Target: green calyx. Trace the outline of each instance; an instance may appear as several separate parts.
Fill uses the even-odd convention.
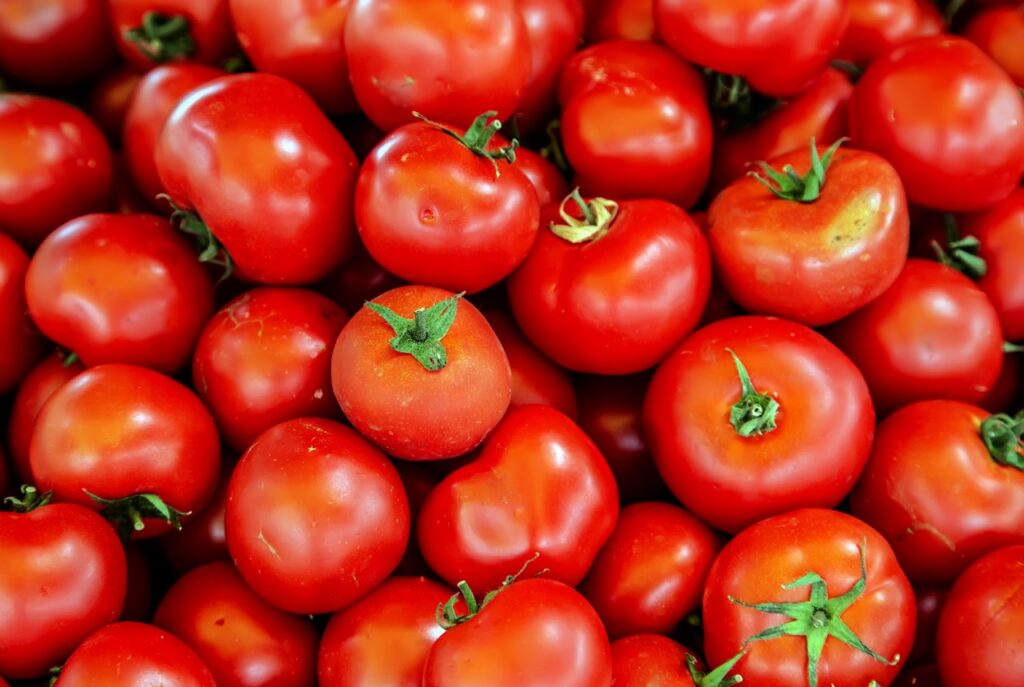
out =
[[[696,657],[688,653],[685,658],[688,671],[695,687],[731,687],[742,682],[743,678],[739,675],[729,676],[728,674],[745,653],[745,651],[741,651],[724,663],[713,670],[706,673],[700,671],[697,667],[697,661]]]
[[[187,58],[196,52],[195,40],[191,34],[188,19],[182,15],[167,15],[153,11],[144,13],[141,25],[125,30],[124,36],[127,41],[136,45],[143,54],[152,61],[159,63],[167,62],[179,58]]]
[[[494,135],[501,129],[502,125],[500,121],[492,118],[497,116],[497,111],[487,111],[475,118],[468,129],[462,135],[444,125],[433,121],[416,112],[412,113],[415,117],[436,128],[459,141],[474,154],[490,160],[494,166],[496,176],[500,176],[500,170],[497,164],[497,159],[502,159],[511,164],[515,162],[515,152],[519,144],[517,139],[513,138],[509,145],[492,150],[487,148]]]
[[[458,302],[466,293],[462,292],[451,297],[438,302],[427,308],[420,308],[414,311],[412,318],[402,317],[386,306],[366,301],[365,306],[383,318],[396,334],[390,341],[392,349],[400,353],[412,355],[427,371],[437,371],[442,369],[448,364],[447,353],[442,342],[456,319]]]
[[[580,193],[579,188],[575,188],[561,203],[559,212],[564,224],[551,223],[550,230],[557,236],[571,243],[576,244],[596,240],[605,234],[616,217],[618,210],[618,204],[614,201],[603,198],[593,198],[588,202],[584,200]],[[569,201],[573,201],[583,214],[583,219],[578,219],[567,211],[566,206]]]
[[[118,499],[106,499],[84,490],[93,501],[102,506],[101,514],[115,525],[123,541],[128,541],[132,533],[142,531],[145,527],[144,519],[149,518],[163,520],[179,531],[182,526],[179,519],[192,513],[179,511],[165,503],[161,497],[150,493],[134,495]]]
[[[945,213],[944,217],[945,235],[945,246],[934,240],[930,243],[939,261],[943,264],[958,270],[973,279],[978,280],[985,276],[987,272],[987,262],[978,255],[980,247],[980,241],[974,236],[961,237],[958,228],[955,217],[950,213]]]
[[[551,161],[563,174],[567,174],[571,170],[564,153],[560,135],[561,127],[560,120],[554,119],[549,122],[545,127],[545,134],[548,140],[547,144],[542,147],[539,152],[545,158]]]
[[[726,349],[733,359],[741,385],[741,399],[731,406],[729,418],[732,425],[738,434],[745,438],[770,432],[776,428],[776,419],[780,404],[770,395],[758,392],[753,385],[745,367],[737,355],[730,349]]]
[[[13,512],[20,513],[27,513],[46,505],[51,501],[53,494],[51,490],[41,494],[36,487],[28,485],[22,485],[20,489],[21,493],[21,498],[11,496],[4,498],[3,505]]]
[[[179,231],[192,236],[199,251],[199,262],[207,263],[220,266],[223,271],[217,282],[218,285],[230,277],[234,270],[234,263],[230,255],[213,233],[209,227],[196,212],[184,209],[177,205],[167,194],[159,194],[158,198],[166,200],[172,208],[170,221]]]
[[[764,161],[757,163],[764,175],[755,171],[748,173],[779,198],[802,203],[812,203],[818,199],[825,185],[827,171],[838,148],[849,139],[845,138],[839,139],[828,148],[823,156],[819,156],[815,140],[812,136],[810,147],[811,169],[803,176],[798,175],[791,165],[785,165],[780,173]]]
[[[886,665],[894,665],[901,659],[898,654],[890,661],[869,648],[842,620],[842,616],[864,593],[867,581],[866,564],[866,540],[860,545],[860,578],[846,593],[832,598],[828,597],[826,581],[816,572],[810,572],[782,587],[788,589],[810,586],[810,599],[802,602],[750,603],[729,596],[730,602],[762,612],[788,616],[791,620],[763,631],[748,638],[744,643],[744,648],[753,642],[773,639],[784,636],[802,636],[806,638],[807,666],[807,676],[809,687],[818,687],[818,664],[827,638],[832,637]]]
[[[1024,410],[1021,410],[1014,418],[1007,414],[995,414],[982,421],[979,430],[980,435],[992,458],[999,464],[1015,468],[1019,470],[1024,470]]]
[[[473,619],[487,604],[524,574],[529,565],[539,558],[539,551],[531,556],[515,574],[507,576],[498,588],[490,591],[485,595],[482,601],[478,602],[474,593],[466,581],[460,581],[457,585],[458,593],[452,595],[450,599],[444,604],[439,604],[435,612],[435,619],[439,626],[447,630]],[[459,601],[463,601],[466,608],[466,613],[460,613],[456,608]]]

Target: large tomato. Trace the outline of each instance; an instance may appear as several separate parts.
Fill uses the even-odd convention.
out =
[[[4,332],[0,349],[0,395],[10,391],[26,375],[43,352],[43,341],[29,317],[26,300],[25,277],[30,265],[29,259],[24,250],[12,239],[0,232],[0,331]]]
[[[129,105],[135,90],[142,78],[141,74],[126,65],[122,65],[111,71],[102,79],[93,86],[89,93],[87,105],[88,113],[106,135],[115,148],[120,147],[124,122]]]
[[[975,43],[1003,68],[1018,86],[1024,88],[1024,8],[1017,6],[1008,5],[996,6],[978,13],[964,29],[964,36]]]
[[[945,21],[936,4],[930,0],[848,0],[850,15],[850,23],[844,33],[835,57],[861,66],[866,66],[889,51],[918,37],[939,34],[945,30]]]
[[[108,0],[113,28],[118,48],[125,59],[137,68],[144,70],[163,62],[185,60],[213,65],[221,63],[237,49],[227,0]]]
[[[516,111],[516,123],[520,131],[528,134],[542,129],[547,122],[555,103],[558,80],[563,67],[578,47],[583,35],[584,14],[581,0],[516,0],[523,19],[529,43],[531,71]]]

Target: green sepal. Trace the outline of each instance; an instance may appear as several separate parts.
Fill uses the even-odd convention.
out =
[[[167,15],[153,11],[144,13],[141,25],[124,30],[124,39],[137,46],[146,57],[154,62],[161,63],[180,58],[186,58],[196,53],[196,43],[190,31],[188,18],[183,15]]]
[[[798,175],[791,165],[785,165],[780,173],[763,160],[757,163],[764,175],[753,170],[749,174],[779,198],[802,203],[812,203],[818,199],[825,185],[827,172],[839,147],[849,139],[844,137],[839,139],[828,148],[823,156],[819,156],[815,140],[812,136],[810,148],[811,169],[803,176]]]
[[[758,392],[754,386],[745,367],[735,352],[730,349],[726,349],[733,359],[741,386],[741,399],[731,406],[729,416],[730,422],[738,434],[745,438],[770,432],[776,428],[776,420],[780,404],[770,395]]]
[[[48,687],[54,687],[58,680],[60,676],[64,666],[63,664],[51,667],[48,672],[49,677],[48,680]]]
[[[741,651],[721,665],[706,673],[700,671],[697,667],[697,658],[688,652],[685,657],[686,665],[691,679],[696,687],[731,687],[744,681],[741,675],[728,676],[729,673],[740,659],[745,655],[745,649]]]
[[[116,526],[123,541],[128,541],[132,533],[142,531],[145,527],[144,519],[149,518],[163,520],[179,531],[182,527],[180,519],[192,513],[179,511],[167,505],[159,495],[149,493],[139,494],[117,499],[107,499],[82,489],[92,500],[103,507],[100,513]]]
[[[196,212],[184,209],[179,206],[166,194],[160,194],[156,198],[166,200],[173,210],[170,219],[171,224],[184,233],[192,236],[199,251],[199,262],[217,265],[223,268],[222,274],[217,281],[217,286],[230,277],[234,270],[234,262],[227,250],[220,242],[209,227]]]
[[[593,198],[588,202],[583,199],[577,186],[562,202],[558,211],[564,223],[560,224],[552,222],[549,227],[552,232],[560,238],[574,244],[582,243],[595,240],[606,234],[618,212],[618,203],[605,198]],[[583,219],[577,219],[566,210],[566,206],[569,201],[574,202],[583,215]]]
[[[1011,342],[1004,342],[1002,349],[1004,353],[1008,355],[1020,353],[1024,352],[1024,345],[1018,344]]]
[[[29,485],[22,485],[20,489],[21,497],[9,496],[3,499],[3,505],[11,511],[19,513],[27,513],[44,506],[50,503],[53,495],[52,491],[40,493],[36,487]]]
[[[482,601],[478,603],[475,595],[465,580],[460,581],[457,585],[458,592],[452,595],[446,603],[439,604],[435,612],[435,620],[442,629],[447,630],[469,621],[473,618],[500,593],[524,574],[530,564],[537,560],[540,552],[535,552],[530,558],[525,561],[520,569],[515,573],[507,576],[499,587],[488,592],[484,597]],[[456,610],[456,606],[460,600],[465,602],[467,613],[460,613]],[[545,569],[536,574],[541,574],[547,570]]]
[[[395,335],[389,342],[393,350],[400,353],[412,355],[427,371],[437,371],[443,369],[448,363],[447,353],[442,341],[454,323],[457,313],[458,302],[466,293],[462,292],[449,298],[439,301],[428,308],[420,308],[414,311],[413,319],[402,317],[386,306],[369,301],[365,302],[365,306],[380,316],[394,331]]]
[[[1024,434],[1024,409],[1014,417],[1004,413],[995,414],[982,421],[979,430],[980,435],[993,460],[1000,464],[1020,470],[1024,470],[1024,442],[1022,438]]]
[[[945,246],[933,240],[931,245],[939,261],[943,264],[959,271],[976,281],[987,274],[987,263],[978,253],[981,245],[979,239],[973,236],[960,237],[956,219],[952,213],[944,213]]]
[[[414,111],[413,116],[456,139],[472,152],[477,155],[490,160],[494,166],[496,176],[500,176],[500,170],[497,164],[497,159],[503,159],[509,163],[514,163],[516,158],[515,151],[519,145],[518,139],[513,138],[508,145],[492,150],[488,146],[492,138],[502,127],[500,120],[496,119],[497,111],[487,111],[475,118],[463,135],[446,126],[433,121]]]
[[[545,127],[545,134],[548,140],[547,144],[541,148],[539,152],[541,156],[549,160],[564,174],[570,173],[570,167],[564,153],[563,147],[561,141],[561,124],[559,119],[553,119]]]

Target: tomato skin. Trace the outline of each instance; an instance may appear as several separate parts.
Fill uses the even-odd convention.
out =
[[[267,602],[288,612],[308,614],[335,611],[366,595],[390,574],[402,557],[409,534],[409,504],[397,472],[385,455],[348,427],[329,420],[311,418],[286,421],[264,432],[243,456],[234,471],[228,491],[225,520],[228,547],[236,566],[248,585]]]
[[[710,528],[683,509],[666,503],[643,502],[630,505],[622,510],[614,531],[598,555],[580,589],[597,611],[612,639],[643,633],[668,634],[691,612],[699,606],[707,574],[720,546],[718,538]]]
[[[835,59],[852,62],[857,65],[865,66],[899,46],[919,37],[941,34],[945,28],[945,20],[935,4],[926,0],[848,0],[851,21],[843,35]]]
[[[830,329],[829,336],[857,365],[871,389],[872,397],[880,414],[919,400],[943,398],[974,402],[983,398],[996,382],[1003,361],[1002,335],[997,312],[982,290],[956,270],[932,261],[911,258],[893,285],[874,301]]]
[[[331,616],[320,645],[318,665],[319,687],[420,687],[428,654],[435,642],[444,632],[434,617],[438,606],[448,601],[453,591],[425,577],[391,577],[359,602]]]
[[[596,555],[613,531],[618,513],[618,494],[612,473],[596,447],[574,422],[549,406],[532,405],[511,408],[472,461],[451,473],[429,494],[417,521],[417,536],[424,558],[439,576],[453,586],[465,579],[473,589],[492,590],[537,552],[536,569],[547,569],[546,577],[575,586],[582,580]]]
[[[592,13],[588,14],[587,43],[595,43],[618,40],[652,41],[656,39],[654,15],[654,0],[601,0]]]
[[[668,687],[696,687],[686,666],[687,654],[697,657],[696,653],[667,637],[656,634],[639,634],[612,641],[611,648],[613,670],[612,687],[652,687],[664,685]],[[698,660],[698,669],[703,670],[703,662]]]
[[[976,44],[998,64],[1002,67],[1019,87],[1024,87],[1024,41],[1024,13],[1019,6],[996,6],[981,12],[972,19],[964,30],[964,36]]]
[[[1024,545],[1016,545],[997,550],[978,560],[965,570],[951,590],[941,614],[937,637],[938,669],[944,685],[985,685],[989,687],[1010,687],[1018,684],[1024,672],[1024,655],[1020,650],[1021,630],[1024,626],[1024,597],[1020,592],[1024,584]]]
[[[907,658],[910,665],[935,660],[935,646],[936,634],[942,608],[948,594],[948,588],[915,588],[915,592],[917,607],[917,626],[913,649]],[[938,686],[936,672],[936,687]]]
[[[349,253],[352,240],[352,196],[357,170],[355,154],[312,99],[297,86],[277,76],[256,73],[227,76],[201,85],[177,106],[166,121],[157,146],[156,163],[162,184],[179,207],[195,209],[233,258],[238,276],[245,280],[284,285],[317,282],[340,264]],[[259,117],[238,114],[259,112]]]
[[[479,685],[494,687],[545,687],[549,685],[564,687],[610,687],[612,667],[609,640],[597,615],[582,596],[570,587],[551,579],[537,578],[516,582],[503,590],[471,621],[448,630],[438,639],[429,655],[424,672],[423,687],[468,687]]]
[[[581,0],[516,0],[526,30],[530,54],[531,71],[516,111],[518,129],[526,134],[543,130],[553,109],[559,77],[563,67],[579,46],[583,36],[584,18]]]
[[[808,587],[781,588],[812,570],[825,579],[830,598],[848,591],[860,577],[860,552],[863,545],[867,576],[865,592],[840,617],[865,644],[886,659],[908,656],[915,632],[915,608],[913,591],[884,538],[864,523],[842,512],[811,508],[769,518],[741,532],[725,546],[711,568],[703,601],[706,658],[709,665],[719,665],[735,655],[749,636],[786,621],[787,616],[746,608],[729,600],[728,596],[750,603],[807,601]],[[759,687],[788,687],[807,684],[806,637],[784,636],[750,643],[733,672]],[[833,638],[827,639],[818,666],[819,684],[840,687],[862,687],[875,678],[882,686],[889,685],[903,666],[902,660],[891,667]]]
[[[523,94],[531,74],[531,53],[528,32],[515,0],[355,0],[349,11],[344,38],[350,78],[359,105],[373,123],[387,132],[413,120],[413,110],[433,120],[465,127],[485,108],[497,111],[502,122],[513,113]]]
[[[3,332],[3,345],[0,349],[0,395],[12,390],[29,371],[43,353],[43,341],[28,315],[26,300],[25,279],[30,263],[25,251],[12,239],[0,233],[0,328]]]
[[[113,181],[112,153],[102,133],[84,113],[65,103],[47,98],[28,95],[0,94],[0,149],[6,152],[0,159],[0,175],[15,183],[5,183],[0,192],[0,230],[29,248],[38,245],[47,234],[66,221],[87,213],[104,210],[110,198]]]
[[[569,184],[556,165],[540,154],[526,148],[517,148],[516,153],[516,166],[530,181],[537,193],[542,210],[552,203],[560,203],[570,192]]]
[[[1006,197],[1017,186],[1024,167],[1024,108],[1017,87],[1004,72],[973,43],[957,37],[935,36],[916,40],[892,51],[872,63],[855,88],[850,104],[850,132],[855,146],[883,155],[896,169],[904,183],[909,201],[945,211],[979,211]]]
[[[3,565],[0,569],[0,601],[5,609],[0,625],[0,673],[12,679],[44,676],[51,666],[58,664],[92,631],[119,618],[125,600],[126,576],[125,555],[115,532],[100,516],[80,506],[69,504],[51,504],[26,513],[0,513],[0,549],[4,552]]]
[[[187,57],[187,61],[212,65],[221,63],[238,49],[234,34],[227,0],[109,0],[110,16],[118,50],[127,62],[136,68],[145,71],[157,64],[134,44],[125,38],[125,32],[142,24],[143,15],[150,11],[156,11],[168,16],[182,15],[188,20],[189,31],[195,42],[196,48],[195,53]]]
[[[127,110],[135,90],[142,78],[138,72],[127,66],[121,66],[111,72],[94,86],[89,93],[87,110],[92,118],[99,126],[115,148],[120,146],[122,139],[122,133]]]

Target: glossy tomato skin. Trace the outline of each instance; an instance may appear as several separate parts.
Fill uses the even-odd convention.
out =
[[[648,390],[643,411],[646,436],[659,471],[676,497],[693,513],[712,526],[733,533],[761,519],[801,507],[835,507],[851,489],[869,456],[874,428],[874,411],[864,379],[852,362],[817,332],[799,324],[776,318],[749,316],[720,320],[691,335],[659,368]],[[757,391],[772,397],[780,404],[775,429],[743,438],[730,423],[730,409],[742,396],[740,381],[730,350],[740,359]]]
[[[263,433],[244,455],[234,471],[228,491],[225,521],[228,548],[237,568],[252,589],[272,605],[290,612],[308,614],[338,610],[367,594],[390,574],[402,557],[409,534],[409,506],[399,475],[386,456],[348,427],[332,421],[312,418],[286,421]]]
[[[190,518],[181,531],[173,531],[160,538],[160,544],[164,557],[175,571],[184,572],[205,564],[221,560],[230,560],[226,542],[225,525],[225,509],[229,484],[233,466],[226,465],[222,471],[221,479],[214,493],[204,508]]]
[[[0,233],[0,328],[3,332],[3,344],[0,350],[0,395],[14,388],[29,371],[43,353],[43,341],[28,315],[26,299],[25,279],[30,263],[25,251],[11,238]]]
[[[386,132],[412,121],[414,110],[433,120],[465,127],[485,108],[497,111],[502,121],[512,114],[520,101],[532,72],[529,36],[517,3],[513,0],[353,0],[345,26],[345,44],[350,78],[358,103],[371,121]]]
[[[95,214],[84,216],[62,225],[45,239],[33,257],[25,280],[29,311],[43,334],[77,354],[87,366],[109,363],[135,364],[170,374],[182,368],[189,359],[202,329],[214,310],[213,281],[197,259],[194,246],[164,219],[151,215]]]
[[[653,634],[638,634],[613,641],[611,645],[613,672],[612,687],[648,687],[656,685],[670,685],[674,687],[696,687],[686,665],[687,654],[698,658],[696,653],[663,635]],[[703,670],[703,662],[698,660],[698,668]]]
[[[1020,650],[1021,632],[1024,627],[1024,597],[1020,592],[1024,584],[1024,544],[1003,548],[988,554],[968,567],[954,585],[942,610],[937,635],[937,652],[939,672],[944,685],[984,685],[994,687],[1010,687],[1017,684],[1024,673],[1024,656]]]
[[[386,269],[408,282],[473,293],[495,284],[508,275],[526,257],[537,233],[540,210],[538,196],[528,178],[506,160],[492,160],[475,153],[440,126],[418,121],[390,132],[364,162],[359,174],[355,197],[356,222],[362,241],[373,258]],[[489,150],[506,144],[494,142]]]
[[[495,589],[536,552],[536,569],[547,569],[546,577],[574,586],[580,582],[613,530],[618,513],[618,495],[613,475],[597,448],[573,421],[548,406],[533,405],[511,408],[474,460],[450,474],[429,495],[417,521],[417,538],[426,561],[441,578],[453,585],[464,579],[475,589]]]
[[[237,274],[244,280],[283,285],[317,282],[340,264],[349,253],[352,240],[352,195],[358,166],[354,153],[309,95],[287,80],[268,74],[240,74],[217,79],[192,91],[172,112],[160,135],[156,153],[157,168],[164,188],[179,206],[196,211],[233,258]]]
[[[669,634],[686,616],[700,605],[706,576],[720,547],[717,535],[706,525],[683,509],[666,503],[643,502],[624,507],[615,529],[596,559],[580,589],[601,617],[610,637],[614,639],[642,633]]]
[[[516,111],[516,122],[520,131],[526,134],[542,131],[547,122],[555,103],[558,80],[563,67],[579,46],[583,36],[584,16],[581,0],[516,0],[526,30],[529,47],[531,71]]]
[[[0,623],[0,674],[12,678],[42,677],[52,666],[60,663],[92,631],[117,619],[124,605],[127,573],[124,552],[114,530],[97,514],[74,504],[51,504],[26,513],[0,513],[0,548],[4,553],[0,574],[0,601],[6,609]]]
[[[412,356],[394,351],[389,344],[395,333],[382,317],[365,307],[357,311],[341,331],[332,354],[332,384],[336,398],[349,421],[362,433],[395,457],[417,460],[429,460],[459,456],[478,446],[504,415],[511,399],[511,369],[501,344],[481,313],[463,298],[458,301],[454,322],[442,342],[448,356],[445,368],[430,372]],[[411,318],[416,309],[429,307],[455,294],[425,286],[407,286],[386,292],[373,301],[390,309],[402,317]]]
[[[120,147],[125,116],[135,90],[142,77],[138,72],[123,64],[109,73],[92,88],[88,97],[87,110],[92,118],[96,122],[115,148]]]
[[[117,0],[109,0],[110,16],[118,50],[130,64],[141,70],[150,69],[158,63],[125,37],[125,32],[141,25],[145,12],[156,11],[168,17],[183,16],[188,22],[189,31],[195,43],[195,52],[184,58],[191,62],[213,65],[220,63],[237,51],[235,39],[227,0]]]
[[[982,399],[997,380],[1002,363],[1002,335],[998,314],[983,291],[956,270],[932,261],[911,258],[893,285],[877,299],[830,329],[829,336],[857,365],[864,375],[880,414],[918,400],[944,398],[973,402]]]
[[[945,22],[936,4],[925,0],[848,0],[851,21],[843,35],[835,59],[848,61],[865,67],[894,48],[920,37],[941,34],[945,28]]]
[[[964,29],[964,35],[978,46],[1006,71],[1018,87],[1024,87],[1024,34],[1024,13],[1019,6],[1004,5],[984,10],[975,16]]]
[[[699,321],[710,289],[710,259],[706,240],[689,216],[677,206],[661,200],[622,201],[608,231],[587,242],[572,244],[546,228],[541,231],[529,256],[508,281],[509,300],[513,314],[527,337],[555,362],[571,370],[601,374],[626,374],[647,369],[660,362]],[[542,223],[559,222],[556,208],[550,208]]]
[[[655,25],[660,38],[684,59],[720,72],[745,77],[756,91],[773,96],[788,96],[797,94],[810,84],[828,65],[848,22],[847,2],[840,0],[774,0],[756,3],[714,0],[655,0]]]
[[[289,0],[282,2],[266,3],[261,0],[228,0],[236,36],[247,56],[258,71],[279,75],[300,86],[312,96],[327,113],[336,114],[354,111],[357,107],[348,76],[347,60],[343,41],[344,27],[352,0]]]
[[[778,198],[758,180],[750,176],[736,180],[714,199],[708,213],[708,233],[717,275],[734,301],[749,312],[774,315],[816,327],[835,322],[875,299],[896,280],[905,263],[909,242],[909,221],[905,195],[898,174],[882,157],[862,151],[841,148],[834,155],[820,196],[810,204]],[[811,169],[810,151],[804,149],[775,158],[768,163],[777,171],[792,166],[800,176]]]
[[[547,158],[527,148],[517,148],[516,153],[516,166],[530,181],[537,193],[542,210],[552,203],[560,203],[570,192],[569,185],[559,168]]]
[[[1024,543],[1024,471],[994,461],[982,439],[979,426],[990,414],[981,408],[957,401],[933,400],[906,405],[879,424],[872,455],[852,497],[852,512],[887,537],[908,577],[917,584],[950,585],[967,565],[986,553],[1009,544]]]
[[[102,132],[84,113],[65,103],[47,98],[28,95],[0,94],[0,150],[5,151],[0,161],[0,175],[13,181],[0,188],[0,230],[29,248],[38,245],[46,235],[66,221],[87,213],[103,210],[109,201],[113,182],[112,154]]]
[[[431,648],[444,631],[435,619],[438,606],[447,602],[454,591],[425,577],[391,577],[363,599],[331,616],[319,648],[318,670],[320,687],[421,687],[425,662]]]
[[[841,619],[867,646],[889,661],[909,655],[915,631],[915,607],[913,590],[884,538],[860,520],[840,512],[821,509],[803,509],[763,520],[740,533],[724,547],[711,569],[703,601],[706,658],[709,665],[719,665],[735,655],[748,637],[787,621],[787,616],[762,612],[730,601],[729,596],[750,603],[807,601],[807,586],[783,588],[812,570],[824,578],[829,597],[836,597],[851,589],[860,576],[860,558],[862,546],[866,563],[866,584],[863,594],[842,614]],[[733,670],[758,687],[778,687],[807,684],[806,637],[784,636],[748,643],[746,653]],[[840,687],[861,687],[873,679],[888,686],[903,666],[902,659],[890,666],[831,637],[826,640],[818,667],[818,684]]]
[[[885,157],[896,169],[904,183],[909,201],[945,211],[979,211],[1006,197],[1017,186],[1024,167],[1024,107],[1018,89],[1005,72],[972,43],[959,37],[936,36],[917,40],[896,49],[874,62],[857,84],[850,105],[850,130],[854,145]]]
[[[470,621],[446,631],[436,642],[428,657],[423,679],[423,687],[468,687],[479,685],[494,687],[545,687],[552,684],[567,687],[610,687],[612,664],[607,636],[596,613],[579,593],[562,583],[549,579],[538,578],[519,581],[505,588]]]

